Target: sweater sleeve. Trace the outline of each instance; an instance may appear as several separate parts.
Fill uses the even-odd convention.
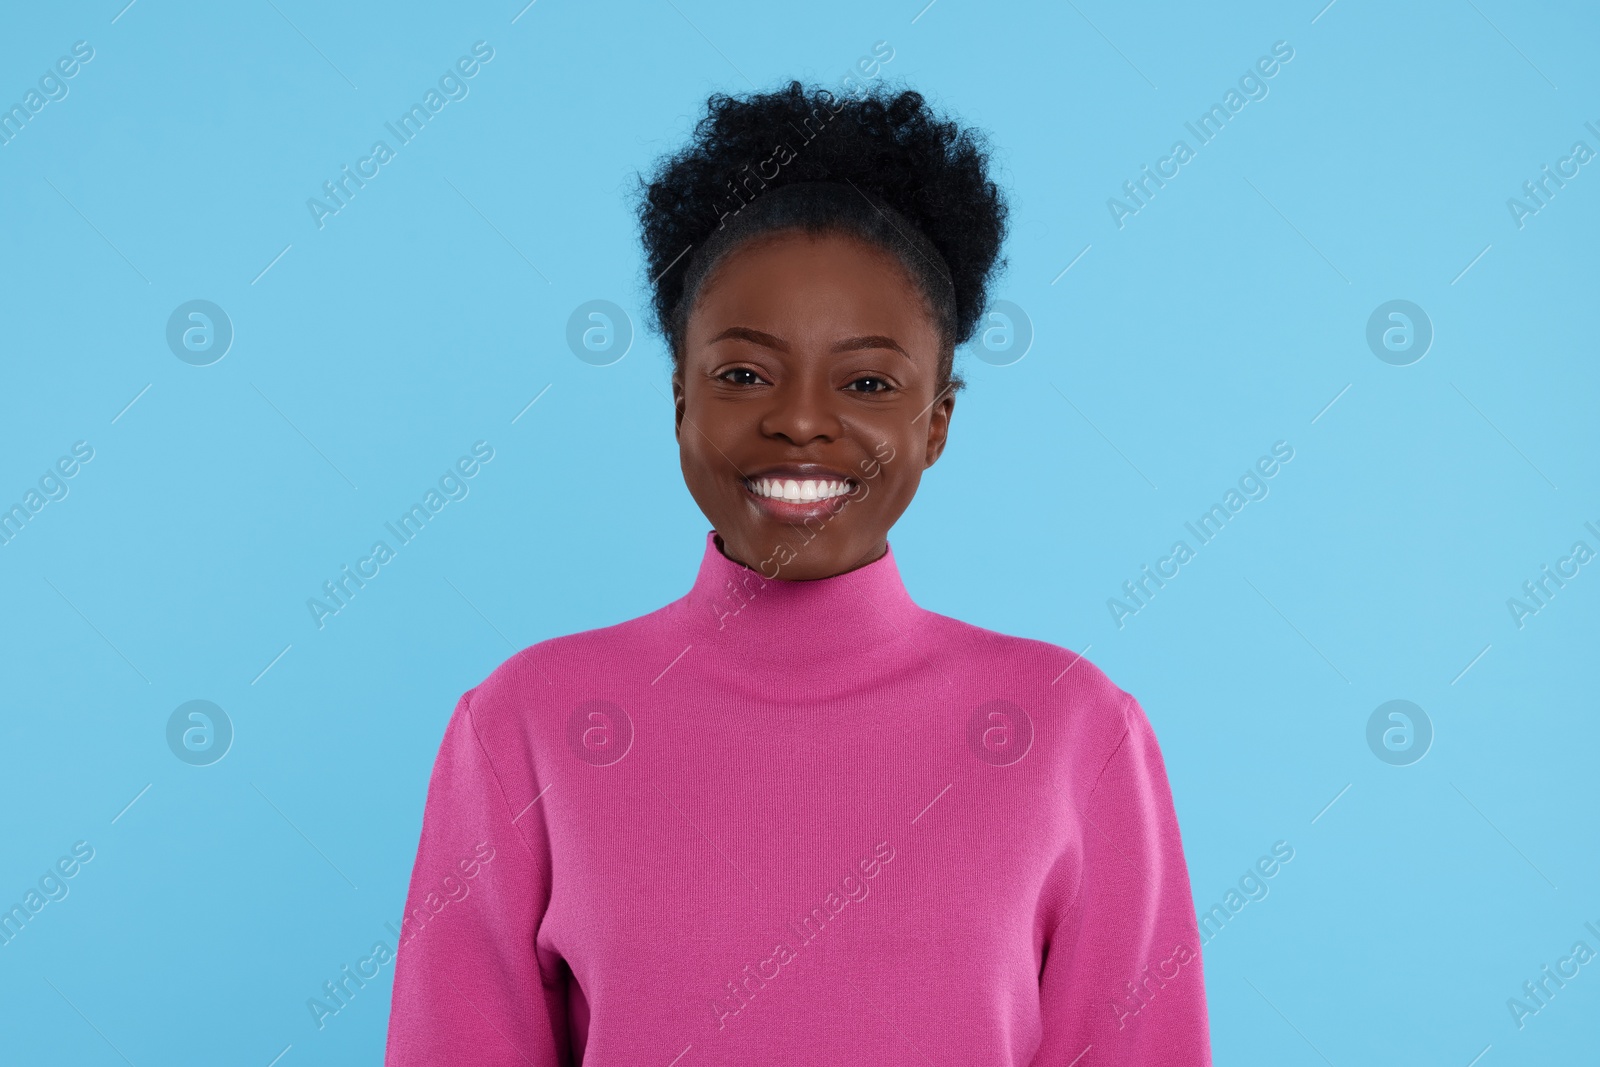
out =
[[[418,852],[413,868],[397,952],[385,1067],[430,1067],[467,1061],[487,1067],[559,1067],[569,1063],[565,986],[559,975],[547,982],[536,954],[535,937],[550,894],[549,847],[537,809],[515,818],[474,723],[470,691],[461,698],[447,726],[429,783]]]
[[[1128,727],[1078,812],[1081,838],[1081,864],[1077,894],[1048,937],[1040,979],[1043,1040],[1034,1067],[1209,1067],[1211,1056],[1200,947],[1188,873],[1164,763],[1151,727],[1139,703],[1126,693],[1122,711]]]

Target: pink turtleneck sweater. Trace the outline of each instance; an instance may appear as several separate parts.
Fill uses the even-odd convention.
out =
[[[390,1067],[816,1065],[1128,1067],[1211,1063],[1200,945],[1180,836],[1158,743],[1139,704],[1086,659],[1049,643],[1003,635],[919,608],[903,585],[892,552],[854,571],[815,581],[772,580],[723,556],[710,532],[692,590],[657,611],[616,625],[539,642],[508,659],[456,704],[432,773],[397,956],[386,1062]]]

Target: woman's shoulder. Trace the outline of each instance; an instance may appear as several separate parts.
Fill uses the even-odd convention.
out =
[[[476,720],[524,718],[528,710],[540,706],[566,706],[594,687],[597,680],[615,680],[619,674],[632,673],[665,656],[663,665],[683,648],[675,646],[670,614],[675,605],[669,604],[646,614],[609,625],[544,638],[515,652],[496,665],[467,695]]]
[[[961,667],[967,687],[999,704],[1015,705],[1036,733],[1055,735],[1062,752],[1108,752],[1115,748],[1142,713],[1135,698],[1089,657],[1092,643],[1079,652],[1048,641],[1005,633],[929,611],[934,623],[930,647],[941,661]]]
[[[949,651],[976,658],[996,668],[1016,671],[1031,677],[1047,674],[1051,685],[1067,683],[1079,697],[1099,696],[1118,704],[1129,695],[1086,655],[1093,645],[1088,643],[1081,652],[1049,641],[1002,632],[930,611],[933,639]]]

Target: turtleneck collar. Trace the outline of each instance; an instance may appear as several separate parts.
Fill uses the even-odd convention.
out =
[[[727,558],[717,544],[715,529],[707,532],[703,557],[693,587],[683,599],[690,641],[724,651],[770,677],[774,670],[829,668],[840,674],[858,674],[866,659],[907,641],[927,613],[913,602],[900,577],[891,546],[880,559],[841,574],[814,580],[767,579],[761,571]]]

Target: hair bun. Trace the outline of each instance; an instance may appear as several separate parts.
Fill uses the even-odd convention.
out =
[[[687,297],[728,250],[757,233],[785,226],[849,229],[886,245],[905,262],[939,311],[947,349],[941,376],[956,383],[947,364],[954,349],[970,338],[985,306],[991,277],[1005,262],[999,258],[1009,211],[999,186],[988,177],[989,156],[986,135],[933,113],[919,92],[880,85],[848,97],[793,80],[779,90],[739,97],[713,92],[687,146],[659,161],[650,177],[639,176],[637,209],[655,326],[679,360]],[[762,202],[774,189],[805,183],[853,187],[850,198],[818,188]]]

